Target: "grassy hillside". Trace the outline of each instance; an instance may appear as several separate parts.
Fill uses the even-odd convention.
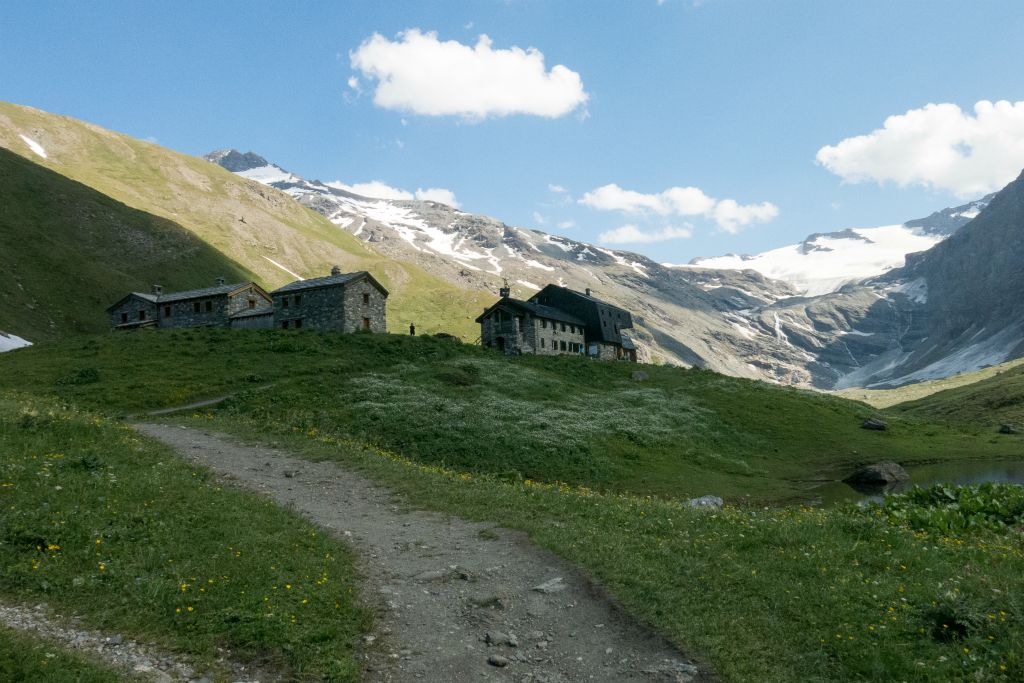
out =
[[[645,382],[630,378],[635,366],[567,358],[508,358],[434,339],[398,336],[194,330],[129,333],[40,345],[0,356],[0,387],[24,387],[54,405],[91,405],[110,416],[234,391],[235,397],[213,408],[189,410],[174,419],[196,426],[233,432],[243,439],[268,442],[310,459],[334,460],[365,472],[421,506],[525,531],[532,540],[580,565],[634,614],[686,649],[708,659],[726,681],[1020,680],[1024,673],[1024,553],[1017,530],[1024,517],[1024,500],[1016,486],[954,493],[945,488],[882,509],[730,506],[719,512],[698,512],[672,498],[717,492],[731,501],[793,499],[810,473],[846,468],[856,461],[1009,456],[1019,454],[1020,437],[967,432],[889,413],[890,432],[866,432],[858,424],[872,409],[846,400],[693,370],[648,367]],[[117,471],[116,485],[131,491],[155,462],[173,462],[147,444],[139,454],[106,455],[121,447],[118,432],[82,419],[79,434],[41,430],[31,438],[57,440],[68,457],[89,462],[90,453]],[[163,483],[163,491],[197,495],[209,480]],[[7,423],[0,437],[29,439]],[[261,569],[252,566],[238,575],[258,582]],[[23,515],[45,515],[42,506],[25,505]],[[40,440],[28,454],[56,449]],[[18,480],[35,486],[31,467]],[[162,627],[165,615],[143,616]],[[195,562],[208,554],[197,544]]]
[[[356,577],[349,548],[307,522],[256,495],[223,485],[207,472],[178,459],[173,452],[118,423],[44,399],[11,392],[0,392],[0,577],[0,598],[6,603],[33,605],[44,602],[59,613],[80,615],[84,629],[117,632],[156,644],[216,670],[226,648],[238,662],[262,662],[281,672],[281,680],[357,680],[359,669],[353,645],[369,625],[370,616],[353,593]],[[33,665],[0,655],[0,670]]]
[[[366,248],[355,237],[276,190],[236,176],[214,164],[76,120],[17,105],[0,102],[0,146],[135,209],[172,221],[254,276],[260,284],[270,289],[295,279],[271,260],[305,278],[326,274],[335,263],[345,270],[370,270],[390,290],[389,323],[395,331],[405,329],[412,320],[422,332],[444,330],[473,340],[480,333],[472,320],[492,297],[454,287],[415,266],[386,259]],[[9,331],[31,339],[21,328],[43,329],[50,324],[35,312],[16,308],[6,315],[27,321],[9,325]],[[30,240],[42,227],[31,221],[14,226],[22,240]],[[33,269],[42,270],[43,264],[22,260],[17,267],[24,274]],[[121,254],[108,252],[98,263],[116,267]],[[47,158],[35,154],[21,136],[26,136],[43,147]],[[12,212],[32,217],[31,209],[14,208]],[[7,302],[0,299],[0,310],[12,310]],[[43,219],[52,223],[52,216],[44,214]]]
[[[945,390],[966,386],[1001,374],[1024,363],[1024,358],[1009,361],[971,372],[967,372],[940,379],[906,385],[891,389],[876,389],[852,388],[834,392],[838,396],[852,400],[862,401],[877,408],[887,408],[902,403],[918,400]]]
[[[130,207],[0,147],[0,277],[0,291],[5,292],[0,305],[0,329],[14,331],[30,340],[39,341],[70,333],[97,333],[109,327],[103,309],[131,290],[148,291],[152,283],[161,283],[170,290],[209,286],[221,275],[233,282],[252,278],[252,274],[176,223]]]
[[[381,446],[416,461],[505,477],[566,482],[609,490],[677,497],[716,493],[732,499],[777,500],[800,498],[815,478],[839,478],[858,464],[888,459],[906,463],[972,457],[1012,457],[1020,452],[1015,437],[977,438],[975,434],[891,413],[889,432],[861,430],[861,421],[876,412],[865,405],[825,395],[729,377],[698,369],[646,367],[647,381],[632,380],[633,364],[596,363],[577,357],[507,359],[477,347],[428,338],[385,335],[185,330],[118,334],[52,344],[0,356],[0,388],[31,387],[113,415],[169,406],[233,392],[243,392],[220,409],[241,421],[282,431],[313,431]]]
[[[917,400],[910,401],[894,406],[893,410],[904,415],[936,421],[946,421],[994,431],[999,425],[1007,424],[1024,431],[1024,365],[1016,361],[1013,365],[1005,364],[988,378],[974,383],[945,390]]]

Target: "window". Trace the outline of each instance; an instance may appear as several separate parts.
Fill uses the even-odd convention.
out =
[[[121,317],[122,324],[128,322],[128,317],[129,317],[127,312],[122,312]]]
[[[363,305],[369,305],[370,301],[369,298],[369,293],[363,293],[362,297],[363,303]]]
[[[248,301],[248,308],[251,309],[255,309],[256,305],[256,303],[255,299],[250,298]]]
[[[546,348],[546,340],[543,338],[541,338],[540,341],[540,345],[542,349],[545,348]]]
[[[566,326],[564,322],[560,324],[561,331],[564,332],[566,331]]]
[[[167,318],[171,317],[171,306],[165,304],[164,309],[164,317]]]
[[[201,310],[201,306],[199,301],[193,303],[193,309],[194,313],[199,313]]]
[[[294,322],[294,326],[297,330],[298,329],[302,328],[302,319],[296,319]]]
[[[371,328],[371,322],[370,318],[363,317],[363,329],[366,330],[370,330]]]
[[[546,329],[547,327],[547,320],[542,319],[541,321],[541,325],[542,329]]]
[[[212,311],[212,301],[208,299],[205,303],[205,311],[208,312]]]
[[[289,304],[289,301],[287,296],[281,298],[281,304],[282,308],[287,308]]]
[[[289,329],[289,322],[290,321],[286,320],[282,322],[282,328],[285,329]]]
[[[146,320],[147,315],[145,310],[141,310],[139,311],[138,312],[138,319],[141,321]]]
[[[567,350],[567,346],[565,341],[561,339],[560,344],[560,349],[561,351],[565,351]]]
[[[301,295],[295,295],[294,298],[294,305],[298,307],[301,303]]]

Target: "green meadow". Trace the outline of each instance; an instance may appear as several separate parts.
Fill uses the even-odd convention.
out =
[[[156,446],[119,426],[124,416],[228,394],[220,404],[165,418],[278,445],[310,459],[333,460],[363,472],[407,496],[414,505],[523,530],[537,543],[577,563],[634,615],[713,667],[726,681],[1019,680],[1024,676],[1024,547],[1020,533],[1024,512],[1018,487],[936,490],[891,499],[887,507],[806,507],[814,479],[839,477],[859,464],[890,459],[907,464],[948,460],[1020,458],[1020,438],[968,420],[949,422],[896,409],[882,411],[841,398],[717,375],[703,370],[596,363],[577,358],[507,358],[441,339],[378,335],[184,330],[106,336],[42,345],[0,356],[0,390],[31,392],[7,395],[11,421],[23,420],[23,405],[58,405],[75,417],[79,429],[23,450],[27,453],[62,452],[61,463],[105,457],[88,430],[104,430],[125,448],[152,454],[118,475],[118,482],[142,480],[165,467],[178,473],[166,491],[215,485]],[[169,645],[202,655],[223,628],[243,652],[276,651],[284,664],[320,675],[350,675],[343,662],[325,661],[316,647],[298,653],[301,630],[285,645],[261,635],[192,607],[202,627],[169,637]],[[153,622],[176,624],[183,594],[152,595],[147,612],[80,602],[100,622],[114,617],[133,630],[154,635]],[[282,530],[248,540],[300,562],[292,543],[329,543],[308,531]],[[721,511],[692,511],[685,499],[702,494],[720,494],[728,503]],[[327,639],[336,644],[369,627],[355,603],[348,629]],[[264,567],[248,566],[238,574],[265,592]],[[861,420],[877,415],[890,423],[886,433],[861,430]],[[42,475],[25,467],[26,501],[39,500],[44,491],[26,488]],[[208,528],[232,527],[220,508],[199,513],[215,521]],[[34,576],[25,558],[42,559],[38,550],[23,549],[21,575]],[[51,437],[19,428],[18,443]],[[188,524],[159,532],[188,538]],[[82,572],[98,560],[81,549]],[[153,533],[143,518],[134,533]],[[201,554],[218,561],[212,545]],[[315,628],[300,619],[292,628]],[[274,508],[255,503],[269,517]],[[339,567],[330,575],[352,577]]]

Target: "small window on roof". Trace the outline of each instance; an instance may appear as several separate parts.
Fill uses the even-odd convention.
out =
[[[256,300],[254,299],[249,299],[248,302],[248,308],[251,309],[255,309],[256,305]]]
[[[365,305],[369,305],[370,301],[369,293],[363,293],[362,298],[364,306]]]

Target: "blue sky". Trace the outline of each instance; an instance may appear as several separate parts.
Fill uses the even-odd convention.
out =
[[[1009,181],[1024,165],[1024,102],[1019,40],[1024,31],[1024,2],[957,2],[705,0],[402,2],[6,3],[0,25],[0,99],[73,116],[195,155],[226,146],[255,151],[289,170],[309,178],[355,184],[377,180],[403,190],[446,188],[466,210],[675,262],[702,255],[754,252],[799,240],[809,233],[899,222],[972,198]]]

